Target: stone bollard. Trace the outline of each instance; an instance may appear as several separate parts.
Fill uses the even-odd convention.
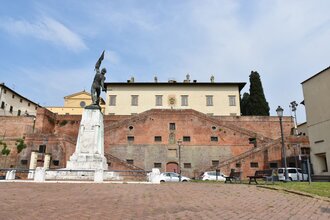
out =
[[[9,170],[11,171],[7,171],[6,176],[6,180],[15,180],[16,172],[16,170]]]
[[[151,173],[149,175],[149,181],[152,183],[158,183],[159,185],[160,181],[160,170],[157,168],[153,168]]]
[[[45,180],[46,169],[42,167],[37,167],[35,171],[34,180],[36,182],[44,182]]]
[[[94,182],[98,182],[99,183],[103,182],[103,175],[104,173],[103,169],[96,169],[94,175]]]

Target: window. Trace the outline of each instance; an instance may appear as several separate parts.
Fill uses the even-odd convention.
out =
[[[6,94],[7,90],[5,88],[4,93],[5,94]]]
[[[5,107],[5,102],[3,100],[1,104],[1,109],[4,109]]]
[[[81,101],[80,103],[80,107],[84,108],[86,106],[86,102],[85,101]]]
[[[17,115],[20,116],[21,114],[21,110],[18,110],[18,111]]]
[[[214,142],[218,142],[218,137],[216,136],[211,136],[211,141]]]
[[[13,110],[13,106],[10,106],[10,108],[9,112],[11,112],[12,114]]]
[[[206,98],[206,106],[213,106],[213,96],[209,95],[207,95]]]
[[[169,126],[170,131],[171,130],[175,130],[176,128],[175,123],[170,123]]]
[[[28,161],[29,160],[24,160],[24,159],[20,161],[21,163],[21,165],[27,165]]]
[[[130,142],[133,142],[134,140],[134,136],[127,136],[127,140]]]
[[[191,138],[190,140],[190,136],[183,136],[183,141],[186,142],[190,142]]]
[[[15,97],[14,93],[12,96],[13,100]]]
[[[30,104],[32,103],[28,103],[28,106],[32,105]]]
[[[236,163],[235,167],[236,165],[236,168],[241,168],[241,163]]]
[[[132,95],[131,98],[131,106],[138,106],[138,95]]]
[[[288,173],[297,173],[297,170],[295,169],[288,169]]]
[[[258,168],[258,162],[251,162],[250,165],[251,168]]]
[[[306,155],[310,155],[310,148],[302,147],[301,150],[301,154]]]
[[[109,98],[110,102],[109,100],[109,105],[112,106],[116,106],[116,95],[110,95]]]
[[[188,106],[188,95],[182,95],[181,98],[181,106]]]
[[[278,168],[278,164],[276,163],[270,163],[269,166],[271,168]]]
[[[52,161],[54,166],[59,166],[59,160],[54,160]]]
[[[23,101],[21,97],[20,102],[21,104]]]
[[[218,166],[219,164],[219,160],[212,160],[212,166]]]
[[[154,163],[154,168],[161,168],[161,163]]]
[[[154,139],[155,142],[161,142],[162,141],[162,137],[160,136],[155,136]]]
[[[249,138],[249,144],[254,144],[254,147],[257,147],[257,143],[256,138]]]
[[[229,106],[236,106],[236,96],[229,96]]]
[[[45,153],[46,151],[46,145],[39,145],[39,151],[37,152],[41,153]]]
[[[156,95],[156,106],[162,106],[162,97],[164,96],[160,95]]]
[[[134,164],[134,160],[132,159],[127,159],[126,161],[128,164],[132,164],[133,165]]]
[[[191,168],[191,163],[184,163],[184,168]]]

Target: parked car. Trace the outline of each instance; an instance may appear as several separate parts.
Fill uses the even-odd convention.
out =
[[[287,169],[288,173],[288,177],[290,181],[299,181],[308,180],[308,174],[306,173],[302,173],[302,172],[300,168],[288,167]],[[280,181],[284,181],[285,179],[285,171],[284,173],[285,168],[278,168],[277,170],[278,180]]]
[[[203,181],[204,179],[204,181],[213,180],[224,181],[226,180],[225,176],[226,177],[223,173],[219,172],[218,174],[218,178],[216,175],[216,171],[206,171],[208,172],[204,172],[201,177]]]
[[[160,182],[179,182],[179,174],[172,172],[165,172],[160,174]],[[181,182],[185,182],[190,181],[190,178],[183,176],[181,176]]]

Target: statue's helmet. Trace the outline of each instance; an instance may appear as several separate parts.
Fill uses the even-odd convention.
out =
[[[101,73],[104,74],[107,72],[106,68],[102,68]]]

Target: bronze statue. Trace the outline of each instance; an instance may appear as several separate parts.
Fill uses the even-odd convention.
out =
[[[103,51],[100,57],[96,63],[95,65],[95,69],[96,73],[91,87],[92,105],[96,105],[99,106],[101,89],[103,90],[101,91],[106,91],[106,89],[104,86],[105,76],[104,76],[106,72],[106,68],[102,68],[102,70],[99,69],[104,58],[104,52],[106,51]]]

